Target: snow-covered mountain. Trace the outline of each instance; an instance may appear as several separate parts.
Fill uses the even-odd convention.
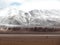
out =
[[[33,10],[29,12],[31,13],[30,14],[33,16],[32,23],[35,24],[36,23],[41,26],[46,26],[50,27],[55,26],[60,26],[60,11],[58,10]]]
[[[20,25],[29,23],[28,19],[29,21],[31,16],[28,12],[27,12],[17,9],[19,8],[12,7],[11,7],[1,10],[0,15],[1,19],[0,20],[0,24],[9,24],[16,25]]]
[[[1,16],[0,20],[0,24],[4,24],[15,25],[31,25],[42,26],[46,26],[50,27],[55,26],[60,26],[60,10],[38,10],[36,9],[26,12],[22,10],[20,10],[17,8],[7,8],[0,11],[0,18]]]

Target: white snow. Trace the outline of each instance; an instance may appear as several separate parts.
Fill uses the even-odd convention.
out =
[[[1,18],[0,18],[0,25],[6,24],[5,25],[30,25],[31,23],[32,25],[36,25],[36,26],[39,25],[39,26],[60,26],[60,10],[55,10],[55,9],[54,10],[44,10],[44,9],[43,10],[40,10],[40,9],[34,9],[27,12],[28,11],[20,10],[18,7],[9,7],[9,8],[5,8],[6,9],[0,10],[0,16]],[[30,12],[31,12],[31,13]],[[36,25],[37,24],[37,25]]]

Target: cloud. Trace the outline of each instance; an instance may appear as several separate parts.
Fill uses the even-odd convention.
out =
[[[59,7],[60,3],[59,1],[54,1],[50,0],[52,1],[48,0],[50,1],[46,1],[34,0],[30,0],[30,3],[29,1],[20,6],[19,8],[25,11],[27,11],[35,9],[60,9],[60,5]]]
[[[9,5],[16,6],[20,6],[22,4],[17,2],[13,2]]]
[[[59,4],[60,6],[60,1],[56,0],[0,0],[0,8],[4,8],[8,7],[12,5],[13,6],[20,6],[19,8],[27,10],[34,9],[38,9],[36,8],[41,9],[59,9],[60,8]],[[21,5],[21,4],[22,4],[23,5]]]
[[[19,4],[25,2],[25,0],[0,0],[0,8],[4,8],[8,7],[12,5],[21,5]]]

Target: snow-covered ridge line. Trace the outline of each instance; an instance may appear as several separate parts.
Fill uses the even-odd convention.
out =
[[[52,27],[50,26],[55,27],[60,27],[60,10],[41,10],[35,9],[27,12],[13,8],[11,10],[10,8],[8,9],[2,10],[0,13],[0,26],[3,25],[5,25],[9,27],[20,26],[25,26],[23,25],[27,26],[32,25],[39,26],[43,26]]]

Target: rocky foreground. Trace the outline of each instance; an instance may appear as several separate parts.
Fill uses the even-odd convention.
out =
[[[60,32],[60,28],[55,28],[43,27],[28,27],[30,28],[26,27],[0,27],[0,33],[5,33],[12,34],[10,33],[15,34],[25,33],[24,34],[30,33],[29,34],[31,33],[34,34],[37,33],[35,34],[46,33],[50,33],[54,32],[52,33],[59,32]]]

